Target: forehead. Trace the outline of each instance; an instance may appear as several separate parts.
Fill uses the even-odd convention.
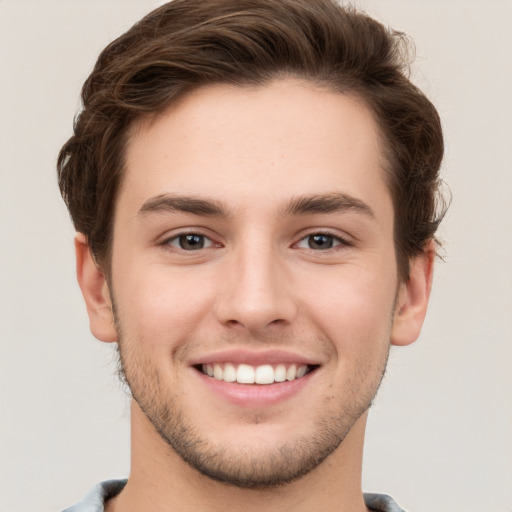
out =
[[[286,196],[339,192],[356,196],[364,195],[367,202],[389,201],[384,175],[384,163],[378,129],[371,113],[361,101],[351,96],[337,93],[304,81],[288,79],[257,87],[239,87],[224,85],[211,85],[190,92],[171,104],[166,110],[151,118],[140,120],[132,129],[127,145],[125,174],[119,201],[128,200],[134,209],[152,196],[163,194],[213,195],[221,201],[229,201],[236,209],[252,204],[267,204],[269,200],[286,200]]]

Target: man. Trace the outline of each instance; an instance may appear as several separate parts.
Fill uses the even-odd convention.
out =
[[[443,151],[441,127],[435,108],[406,78],[402,35],[390,32],[369,17],[326,0],[176,0],[152,12],[104,50],[82,91],[83,109],[58,159],[59,183],[75,225],[78,280],[86,302],[92,332],[101,341],[118,343],[121,372],[131,391],[132,465],[129,480],[104,482],[68,511],[253,510],[402,511],[391,497],[361,493],[362,450],[367,413],[384,373],[390,345],[410,345],[419,335],[430,294],[436,230],[442,216],[436,211],[439,169]]]

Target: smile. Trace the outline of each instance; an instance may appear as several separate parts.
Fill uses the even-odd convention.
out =
[[[267,385],[300,379],[312,371],[316,367],[305,364],[276,364],[278,365],[265,364],[254,366],[248,364],[220,363],[206,364],[198,365],[198,369],[204,374],[216,380],[230,383]]]

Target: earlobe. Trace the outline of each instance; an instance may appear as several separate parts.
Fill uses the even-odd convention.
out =
[[[412,259],[410,263],[410,275],[408,281],[400,285],[397,301],[396,309],[394,315],[391,339],[391,344],[403,346],[411,344],[419,337],[426,313],[432,285],[434,260],[435,256],[435,242],[431,241],[425,248],[424,252],[420,255]]]
[[[75,238],[76,270],[78,282],[85,300],[92,334],[101,341],[108,342],[113,342],[117,341],[117,336],[112,309],[112,304],[106,278],[104,274],[98,266],[92,254],[88,243],[84,234],[78,232]]]

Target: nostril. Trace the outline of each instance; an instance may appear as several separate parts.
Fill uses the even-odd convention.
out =
[[[225,325],[229,327],[236,328],[238,327],[241,328],[256,332],[271,327],[281,327],[286,325],[288,321],[284,319],[276,319],[268,321],[265,319],[246,318],[245,321],[241,320],[231,319],[226,321]]]
[[[285,319],[275,319],[277,320],[273,320],[267,325],[282,325],[287,323]]]

